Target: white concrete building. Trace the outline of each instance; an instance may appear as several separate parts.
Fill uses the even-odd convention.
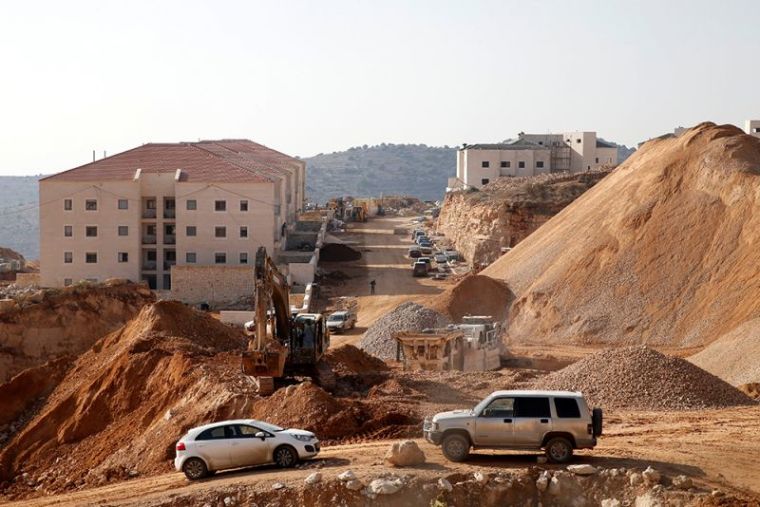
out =
[[[760,138],[760,120],[745,120],[745,132],[750,135]]]
[[[520,133],[518,139],[496,144],[481,144],[465,145],[457,151],[457,176],[449,180],[448,190],[471,187],[478,188],[500,177],[521,176],[531,176],[543,173],[568,171],[573,172],[582,172],[602,166],[613,166],[618,164],[617,147],[598,139],[595,132],[569,132],[561,134],[530,134]]]
[[[81,280],[100,281],[113,277],[147,281],[152,288],[167,290],[172,287],[172,267],[177,266],[252,266],[257,248],[264,245],[273,257],[285,246],[287,234],[303,205],[305,188],[305,162],[248,140],[221,140],[168,144],[147,144],[40,180],[40,285],[49,287],[64,286]]]

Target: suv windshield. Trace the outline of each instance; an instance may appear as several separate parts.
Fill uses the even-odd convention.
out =
[[[342,321],[344,320],[344,316],[342,315],[330,315],[328,319],[328,321]]]

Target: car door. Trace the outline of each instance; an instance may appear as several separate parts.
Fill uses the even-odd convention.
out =
[[[482,411],[476,418],[475,422],[474,443],[477,446],[488,447],[511,446],[513,442],[513,430],[514,398],[510,397],[495,398]]]
[[[516,446],[521,447],[537,448],[541,445],[544,434],[552,430],[552,419],[549,398],[545,396],[537,396],[533,397],[516,397],[515,402],[514,427],[514,441]]]
[[[207,463],[210,470],[221,470],[230,466],[230,438],[234,435],[231,426],[225,426],[219,426],[205,430],[196,437],[195,442],[195,447],[198,453]]]
[[[234,425],[234,436],[230,442],[230,459],[231,467],[239,467],[263,464],[269,462],[269,444],[273,436],[265,431],[266,437],[257,437],[254,435],[263,431],[253,426],[244,424]]]

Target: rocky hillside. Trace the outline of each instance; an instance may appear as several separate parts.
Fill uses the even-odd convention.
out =
[[[437,224],[438,231],[449,237],[468,262],[481,266],[490,264],[501,256],[503,247],[513,247],[572,202],[608,174],[608,170],[573,175],[561,174],[549,174],[531,177],[503,178],[483,187],[481,191],[461,191],[447,194]]]
[[[323,203],[332,197],[348,195],[359,196],[400,195],[410,195],[425,200],[437,200],[443,197],[448,178],[456,174],[456,147],[430,147],[425,145],[403,144],[380,144],[382,145],[354,147],[344,151],[318,155],[304,159],[307,164],[307,198],[313,202]]]
[[[510,308],[508,337],[511,342],[645,344],[679,346],[701,346],[760,315],[760,171],[760,141],[734,127],[703,123],[676,138],[670,135],[647,142],[626,162],[481,273],[507,282],[517,299]]]
[[[25,257],[30,260],[39,259],[38,182],[39,176],[18,177],[0,176],[0,247],[6,247],[21,253]]]

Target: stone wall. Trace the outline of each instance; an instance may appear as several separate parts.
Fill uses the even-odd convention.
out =
[[[37,271],[36,273],[16,273],[16,277],[15,284],[20,287],[39,286],[40,282],[40,275]]]
[[[252,266],[245,266],[186,265],[172,267],[172,298],[190,304],[207,303],[213,308],[219,308],[250,307],[250,299],[254,293],[254,275]]]

